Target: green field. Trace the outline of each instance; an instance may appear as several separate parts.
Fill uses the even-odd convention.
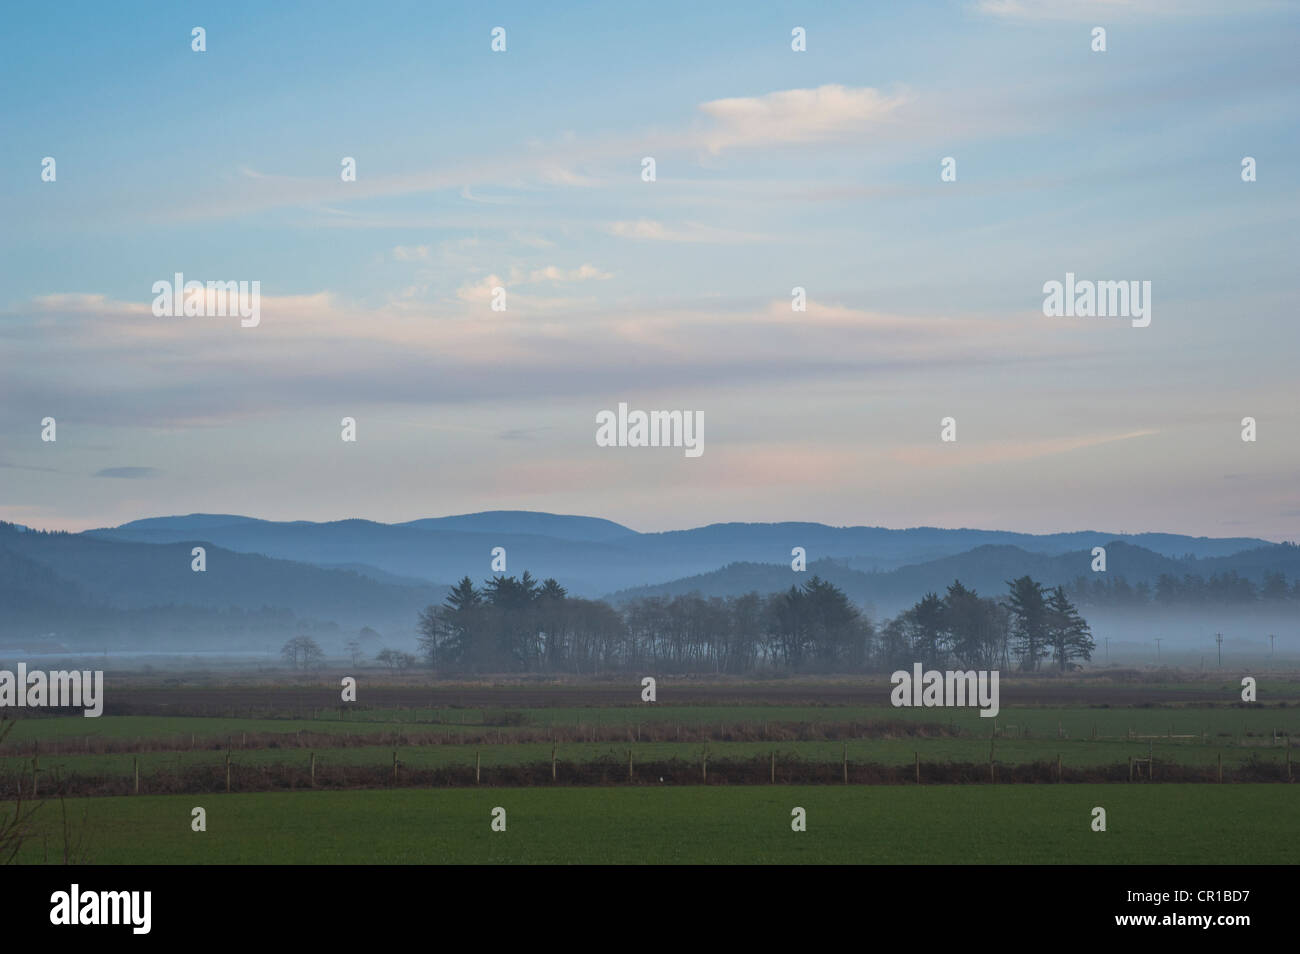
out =
[[[307,769],[313,752],[319,769],[329,765],[390,766],[395,750],[405,768],[471,767],[477,759],[489,777],[493,767],[549,764],[553,747],[548,743],[503,743],[477,747],[451,744],[320,748],[280,748],[232,749],[233,766],[295,764]],[[918,755],[926,763],[952,762],[981,764],[988,760],[990,746],[987,740],[945,739],[811,741],[790,743],[738,742],[709,742],[708,753],[710,761],[768,759],[773,753],[780,764],[793,759],[839,765],[846,754],[852,764],[911,765]],[[1226,768],[1253,760],[1284,765],[1287,752],[1281,747],[1215,747],[1186,743],[1011,741],[999,741],[995,748],[996,761],[1002,766],[1055,761],[1059,753],[1065,768],[1111,766],[1152,754],[1158,763],[1213,767],[1221,755]],[[189,752],[159,752],[59,755],[41,754],[40,766],[47,779],[58,773],[128,778],[134,774],[137,759],[146,793],[149,774],[162,770],[179,773],[190,766],[224,766],[225,750],[208,749]],[[561,773],[566,765],[610,759],[625,765],[631,751],[634,764],[675,760],[699,764],[704,746],[700,743],[614,743],[566,743],[555,748]],[[0,758],[0,769],[11,772],[30,771],[31,756]],[[1300,757],[1292,756],[1300,771]]]
[[[42,717],[17,719],[8,743],[104,738],[128,740],[161,739],[188,744],[190,737],[221,740],[247,732],[289,734],[299,732],[370,734],[399,730],[444,733],[451,739],[470,731],[509,734],[563,727],[634,730],[654,726],[665,732],[681,725],[717,734],[743,727],[868,722],[900,722],[933,725],[987,739],[996,724],[1000,735],[1045,738],[1090,738],[1095,728],[1098,736],[1157,735],[1207,735],[1213,739],[1269,736],[1274,729],[1300,735],[1300,706],[1239,708],[1188,706],[1150,707],[1005,707],[996,719],[981,718],[975,710],[899,708],[875,706],[704,706],[651,708],[630,706],[551,709],[525,708],[514,710],[359,710],[341,719],[336,711],[322,711],[317,719],[166,716]],[[518,725],[499,724],[506,712],[523,721]]]
[[[1183,734],[1230,738],[1269,735],[1275,729],[1300,735],[1300,697],[1293,682],[1275,694],[1293,704],[1237,706],[1230,692],[1220,703],[1196,705],[1158,704],[1165,686],[1151,685],[1149,706],[1005,706],[996,718],[982,718],[974,708],[952,709],[896,708],[886,705],[787,706],[767,705],[498,707],[490,709],[431,708],[353,709],[343,718],[337,709],[316,709],[316,718],[291,718],[292,706],[286,704],[285,718],[172,716],[32,717],[17,719],[9,743],[82,738],[133,739],[221,739],[242,733],[316,733],[367,734],[400,730],[443,733],[449,737],[486,731],[505,734],[564,728],[646,730],[654,728],[663,733],[681,726],[717,735],[743,726],[752,727],[863,722],[932,724],[987,739],[995,725],[1001,735],[1045,738],[1106,736]]]
[[[981,718],[976,710],[847,705],[579,705],[416,708],[306,709],[304,719],[290,697],[277,712],[251,718],[155,715],[19,718],[0,750],[0,774],[30,792],[33,756],[39,754],[41,792],[50,793],[62,779],[85,779],[69,792],[106,794],[93,779],[131,779],[139,765],[140,793],[177,790],[175,780],[151,787],[151,775],[179,776],[207,765],[219,774],[229,743],[236,793],[240,769],[278,765],[306,771],[314,752],[318,769],[391,766],[394,749],[406,769],[482,768],[484,784],[516,784],[507,777],[492,778],[494,768],[549,765],[554,734],[561,782],[565,768],[604,759],[625,764],[630,750],[634,764],[676,760],[698,766],[705,746],[713,763],[748,760],[834,764],[847,757],[851,764],[908,765],[919,757],[923,765],[986,764],[991,756],[999,765],[1049,764],[1079,771],[1124,765],[1133,757],[1212,772],[1221,760],[1226,771],[1251,763],[1272,763],[1285,778],[1288,740],[1300,733],[1300,705],[1295,681],[1265,686],[1275,703],[1245,707],[1218,700],[1225,686],[1200,684],[1198,701],[1158,704],[1182,683],[1142,685],[1142,705],[1005,706],[996,719]],[[571,700],[583,691],[569,686],[555,701]],[[224,789],[224,780],[205,779],[196,784]],[[1064,683],[1042,691],[1069,689]]]
[[[399,863],[834,863],[1289,864],[1300,860],[1300,789],[1283,785],[1170,785],[759,787],[544,788],[311,792],[193,796],[147,796],[68,800],[66,809],[74,830],[87,832],[88,861],[102,864]],[[46,803],[20,861],[56,861],[62,838],[58,803]],[[207,810],[207,832],[191,832],[191,809],[197,805]],[[490,812],[499,805],[507,810],[507,831],[490,831]],[[1107,810],[1107,832],[1095,832],[1089,827],[1095,805]],[[807,809],[807,832],[791,831],[791,809]]]

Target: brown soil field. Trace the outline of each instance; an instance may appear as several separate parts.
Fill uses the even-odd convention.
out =
[[[113,715],[171,715],[228,716],[272,712],[281,714],[331,708],[340,705],[339,680],[349,672],[317,673],[297,683],[287,676],[221,680],[215,675],[196,675],[190,678],[106,675],[105,713]],[[498,676],[472,682],[435,681],[427,674],[358,673],[358,704],[366,708],[520,708],[628,706],[640,704],[640,677],[586,681]],[[1006,677],[999,682],[1002,706],[1048,705],[1083,706],[1223,705],[1237,699],[1240,675],[1219,673],[1212,675],[1110,671],[1097,675]],[[887,677],[776,679],[761,682],[665,675],[657,677],[657,707],[767,705],[802,706],[888,705],[890,684]],[[1286,695],[1300,703],[1300,674],[1269,674],[1269,678],[1294,682],[1295,689]]]

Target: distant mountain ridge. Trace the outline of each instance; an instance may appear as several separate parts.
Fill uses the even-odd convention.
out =
[[[1223,557],[1275,544],[1255,538],[1208,538],[1159,533],[1125,535],[1088,531],[1037,535],[976,529],[836,527],[815,523],[723,523],[683,530],[643,533],[605,519],[524,511],[489,511],[480,513],[420,519],[394,524],[355,519],[320,523],[305,521],[274,522],[239,516],[198,514],[133,521],[117,527],[87,531],[85,536],[143,543],[208,543],[235,551],[325,566],[369,567],[376,579],[402,578],[446,582],[468,575],[477,580],[490,575],[492,549],[499,546],[507,551],[507,572],[531,571],[535,577],[555,576],[575,594],[594,596],[711,573],[734,563],[788,564],[792,547],[803,546],[809,560],[833,559],[862,572],[897,570],[904,566],[957,556],[981,546],[1009,546],[1031,554],[1058,556],[1120,541],[1170,559]]]
[[[419,610],[443,599],[449,588],[434,582],[394,583],[348,569],[329,568],[225,549],[205,543],[206,570],[195,572],[190,543],[141,543],[81,534],[22,532],[7,524],[0,524],[0,635],[29,634],[32,627],[99,631],[138,624],[140,612],[161,608],[183,613],[219,630],[219,615],[230,611],[285,614],[303,620],[325,621],[354,629],[363,625],[411,630]]]
[[[643,533],[601,518],[516,511],[493,511],[388,524],[362,519],[272,522],[238,515],[204,514],[150,518],[81,533],[46,533],[0,522],[0,635],[25,640],[49,631],[86,640],[147,637],[159,643],[267,644],[302,627],[335,635],[338,647],[363,624],[413,646],[418,611],[445,598],[450,584],[467,575],[479,584],[493,574],[493,548],[505,547],[508,573],[557,578],[572,595],[620,601],[632,597],[697,592],[710,597],[782,591],[819,573],[878,618],[893,615],[929,592],[942,592],[955,578],[985,595],[1002,595],[1008,578],[1028,574],[1049,586],[1091,576],[1092,547],[1107,547],[1107,577],[1151,584],[1159,577],[1237,573],[1258,583],[1269,572],[1300,579],[1300,548],[1251,538],[1218,539],[1167,534],[1110,535],[1092,531],[1037,535],[973,529],[834,527],[814,523],[714,524],[687,530]],[[207,570],[198,574],[190,568],[194,546],[206,548]],[[790,566],[793,547],[806,550],[808,570],[797,574]]]
[[[879,614],[892,615],[929,592],[942,593],[955,579],[985,595],[1002,595],[1009,579],[1027,574],[1047,586],[1066,585],[1080,577],[1093,578],[1091,548],[1060,554],[1033,553],[1013,546],[984,545],[964,553],[883,571],[865,572],[832,558],[809,562],[805,573],[795,574],[787,564],[734,563],[712,572],[663,583],[630,588],[610,595],[613,602],[644,596],[672,596],[695,592],[708,596],[736,596],[753,591],[766,593],[796,585],[815,574],[839,586],[855,602],[873,607]],[[1162,574],[1180,579],[1187,574],[1210,575],[1234,573],[1260,583],[1265,572],[1284,573],[1288,580],[1300,579],[1300,547],[1272,544],[1227,556],[1200,559],[1172,558],[1120,541],[1106,544],[1107,574],[1133,585],[1144,583],[1153,586]]]

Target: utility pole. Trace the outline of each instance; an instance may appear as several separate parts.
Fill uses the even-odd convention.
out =
[[[1109,666],[1109,646],[1110,638],[1106,636],[1105,640],[1106,652],[1106,662]]]
[[[1272,657],[1274,653],[1274,641],[1275,637],[1273,633],[1269,635],[1270,643],[1270,657]]]
[[[1222,648],[1223,637],[1221,633],[1216,633],[1216,642],[1218,645],[1218,664],[1221,669],[1222,662],[1222,653],[1221,646]]]
[[[1159,665],[1160,659],[1160,644],[1162,640],[1161,638],[1154,638],[1157,645],[1157,661]]]

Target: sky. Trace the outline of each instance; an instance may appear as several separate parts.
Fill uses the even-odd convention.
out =
[[[1300,539],[1300,414],[1296,307],[1300,61],[1294,56],[1300,5],[1276,2],[1085,2],[515,4],[511,3],[22,5],[0,26],[0,519],[71,531],[178,512],[238,513],[270,519],[397,521],[498,508],[591,514],[649,532],[726,521],[808,520],[840,525],[983,527],[1041,533],[1081,529]],[[1151,282],[1151,322],[1045,316],[1043,285],[1070,274],[1087,280]],[[596,415],[619,406],[700,414],[705,448],[597,446]],[[186,280],[260,282],[260,318],[155,316],[153,283]],[[1244,417],[1256,419],[1256,441],[1242,441]],[[1243,157],[1255,159],[1256,181],[1242,181]],[[354,418],[356,441],[342,441],[342,418]],[[805,289],[807,310],[792,310],[793,288]]]

